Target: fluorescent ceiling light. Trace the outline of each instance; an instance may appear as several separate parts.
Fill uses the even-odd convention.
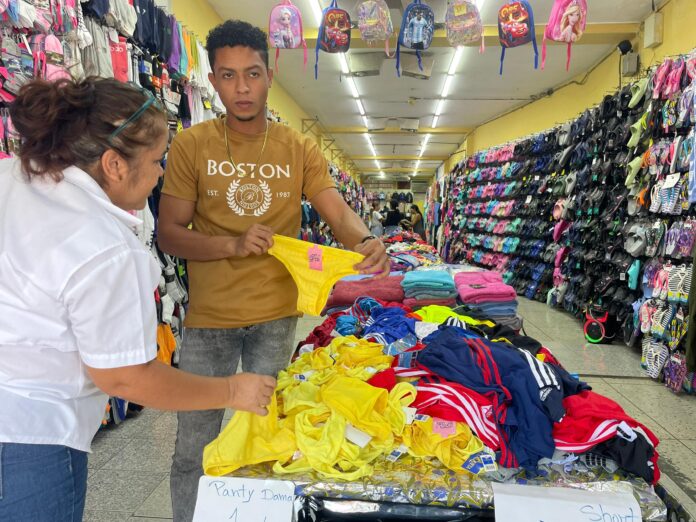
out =
[[[344,75],[346,75],[350,74],[350,69],[348,65],[347,60],[345,56],[345,53],[338,53],[339,59],[341,66],[341,70]]]
[[[367,132],[363,134],[365,138],[368,142],[371,142],[371,139],[369,133],[368,134]]]
[[[383,178],[381,179],[385,178],[385,173],[382,171],[380,171],[380,178]]]
[[[374,163],[377,168],[377,169],[381,170],[382,168],[380,162],[377,160],[375,160]]]
[[[358,97],[355,101],[358,108],[358,110],[361,116],[365,116],[365,111],[362,103],[360,99]]]
[[[449,68],[448,75],[453,75],[455,74],[462,56],[464,50],[464,46],[458,46],[456,50]]]
[[[444,107],[445,101],[445,99],[441,99],[438,104],[435,112],[435,116],[439,117],[442,113]]]
[[[353,78],[348,76],[347,81],[353,97],[357,99],[358,98],[360,98],[360,96]]]
[[[437,127],[439,120],[439,116],[434,116],[432,124],[432,127],[435,128]]]
[[[312,0],[311,3],[312,9],[314,13],[317,22],[317,26],[318,28],[321,24],[323,17],[323,12],[322,7],[320,3],[320,0]]]
[[[362,116],[362,119],[365,127],[368,128],[369,124],[368,126],[368,120],[366,116]]]
[[[377,156],[376,150],[373,145],[372,142],[369,142],[369,147],[373,156]]]
[[[419,155],[419,158],[422,157],[425,151],[427,146],[430,139],[430,134],[426,134],[425,138],[422,145]]]
[[[454,77],[453,75],[447,75],[446,79],[441,96],[443,97],[441,98],[447,98],[448,94],[449,94],[452,83],[453,83]]]
[[[417,171],[419,169],[421,161],[419,159],[416,163],[416,165],[414,170]]]

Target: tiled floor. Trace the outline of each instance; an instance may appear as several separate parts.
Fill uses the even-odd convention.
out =
[[[661,441],[659,448],[661,468],[665,477],[662,483],[684,506],[692,515],[696,515],[696,396],[676,396],[664,387],[644,377],[641,372],[639,353],[621,344],[597,346],[585,344],[580,323],[570,316],[538,303],[522,300],[519,310],[525,319],[525,332],[549,347],[569,371],[579,374],[593,386],[594,390],[619,402],[629,414],[652,429]],[[176,430],[176,415],[146,409],[123,424],[100,431],[94,443],[91,457],[85,517],[86,522],[139,522],[167,520],[172,518],[169,488],[169,470]],[[321,319],[308,317],[300,319],[296,340],[304,339],[306,335]]]

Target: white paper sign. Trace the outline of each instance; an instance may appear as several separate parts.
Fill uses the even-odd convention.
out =
[[[632,493],[614,493],[578,490],[567,488],[555,488],[493,483],[496,522],[642,522],[642,516],[640,508]]]
[[[263,480],[223,477],[202,476],[199,482],[198,494],[193,522],[291,522],[293,514],[294,492],[295,488],[292,482],[273,480]]]

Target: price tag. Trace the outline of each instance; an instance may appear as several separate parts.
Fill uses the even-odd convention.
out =
[[[681,176],[680,174],[671,174],[666,177],[664,185],[663,184],[663,189],[667,189],[675,187]]]
[[[620,275],[620,281],[626,281],[626,273],[622,272]]]
[[[534,522],[545,521],[586,522],[603,521],[638,522],[642,520],[641,510],[628,485],[625,492],[615,493],[578,490],[567,488],[560,488],[493,483],[496,522]]]
[[[535,181],[539,181],[540,180],[540,176],[538,175],[537,174],[534,178]]]
[[[265,480],[202,476],[199,482],[198,493],[193,522],[291,522],[293,515],[293,509],[295,486],[291,481]]]

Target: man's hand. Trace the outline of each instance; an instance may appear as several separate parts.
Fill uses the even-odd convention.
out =
[[[229,393],[228,407],[237,410],[245,411],[264,416],[268,414],[267,406],[270,404],[271,398],[276,386],[276,381],[273,377],[248,373],[243,373],[228,377]]]
[[[261,255],[266,253],[273,245],[273,231],[270,227],[258,224],[254,224],[242,235],[235,239],[232,257],[247,257],[251,255]]]
[[[380,239],[370,239],[357,245],[354,250],[358,253],[362,254],[366,257],[361,263],[357,264],[354,268],[364,274],[375,274],[378,279],[386,278],[389,274],[391,269],[391,264],[384,245]]]

